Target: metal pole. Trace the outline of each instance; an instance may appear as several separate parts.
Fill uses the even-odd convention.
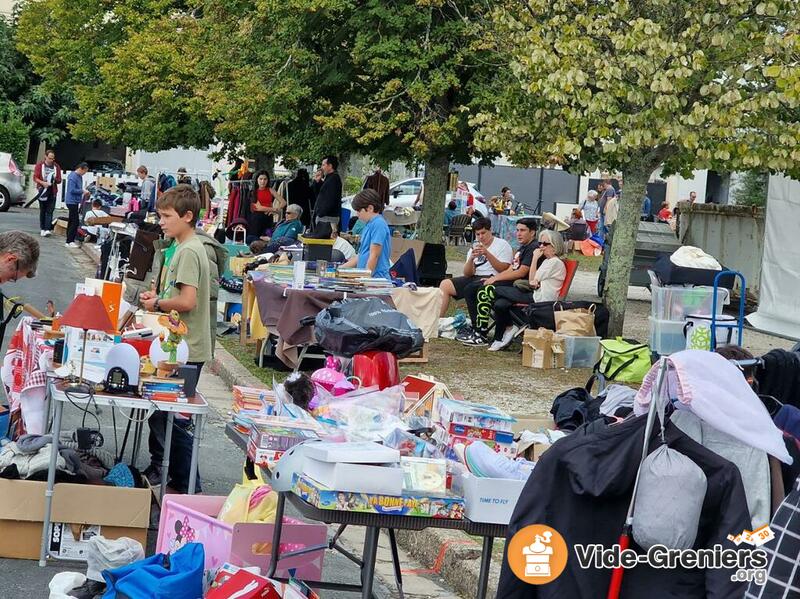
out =
[[[538,199],[537,206],[535,212],[537,214],[542,214],[543,190],[544,171],[543,167],[539,167],[539,180]]]
[[[372,599],[372,593],[374,581],[375,569],[375,565],[380,528],[374,527],[367,527],[365,531],[365,537],[363,559],[364,562],[361,574],[362,584],[362,599]]]
[[[277,501],[275,521],[274,525],[269,567],[268,566],[267,578],[274,578],[278,563],[280,543],[285,505],[285,492],[279,492]]]
[[[477,599],[485,599],[487,593],[488,583],[493,547],[494,538],[488,536],[483,538],[483,545],[481,559],[477,592]]]
[[[52,506],[57,462],[57,458],[59,454],[59,437],[61,429],[63,406],[63,402],[55,400],[55,406],[50,459],[48,473],[47,486],[45,496],[45,510],[42,534],[42,541],[40,552],[39,567],[45,567],[47,558],[49,551],[49,542]]]
[[[200,441],[202,429],[204,422],[204,416],[198,413],[195,417],[195,425],[193,437],[193,442],[189,480],[189,485],[188,494],[192,495],[195,494],[196,483],[198,476],[198,462]]]
[[[164,451],[162,459],[161,480],[161,488],[160,499],[162,503],[166,491],[169,469],[172,436],[173,434],[174,412],[169,411],[167,415],[164,444]]]

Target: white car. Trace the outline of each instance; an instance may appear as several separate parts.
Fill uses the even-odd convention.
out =
[[[24,176],[12,158],[10,154],[0,152],[0,212],[6,212],[12,205],[23,204],[25,200]]]
[[[421,189],[423,178],[410,178],[390,184],[389,193],[389,204],[388,209],[399,207],[412,207]],[[459,181],[456,196],[465,198],[467,205],[473,205],[475,210],[485,216],[489,213],[485,198],[473,183]],[[351,217],[353,213],[351,203],[354,195],[342,198],[342,206],[351,211]],[[449,203],[452,197],[452,192],[447,192],[445,199],[445,206]]]

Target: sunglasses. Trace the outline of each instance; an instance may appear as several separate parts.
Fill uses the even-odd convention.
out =
[[[540,246],[543,247],[551,246],[552,245],[550,242],[542,241],[541,243],[540,241]]]

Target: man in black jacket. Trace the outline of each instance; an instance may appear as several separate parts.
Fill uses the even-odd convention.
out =
[[[325,175],[325,178],[316,200],[315,207],[315,215],[314,224],[321,222],[330,222],[335,229],[340,221],[341,215],[342,181],[337,171],[338,165],[338,159],[332,155],[324,158],[322,162],[322,169]]]

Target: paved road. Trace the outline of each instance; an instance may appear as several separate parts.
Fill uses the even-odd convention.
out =
[[[4,285],[3,291],[8,295],[20,295],[37,307],[44,308],[47,299],[52,299],[62,312],[73,298],[75,283],[92,274],[94,267],[81,251],[64,248],[64,237],[41,238],[41,257],[37,278]],[[235,483],[241,480],[242,455],[224,436],[224,412],[230,405],[230,394],[217,377],[204,372],[200,387],[216,408],[211,418],[201,445],[201,459],[200,466],[205,494],[226,495]],[[0,559],[0,598],[32,597],[36,599],[47,596],[47,586],[54,573],[65,570],[83,571],[85,567],[78,563],[51,565],[40,569],[35,561]],[[325,580],[353,583],[359,581],[356,566],[341,556],[327,552],[325,566]],[[37,216],[34,211],[14,208],[9,212],[0,214],[0,231],[18,229],[38,234]],[[114,436],[109,409],[98,415],[103,424],[102,432],[106,441],[106,449],[113,451]],[[65,414],[65,428],[78,425],[80,420],[78,411],[66,409]],[[355,596],[351,594],[325,592],[323,596],[338,599]],[[152,552],[157,533],[151,530],[149,551]],[[386,588],[378,584],[379,596],[387,596]],[[139,465],[146,459],[143,454]]]

